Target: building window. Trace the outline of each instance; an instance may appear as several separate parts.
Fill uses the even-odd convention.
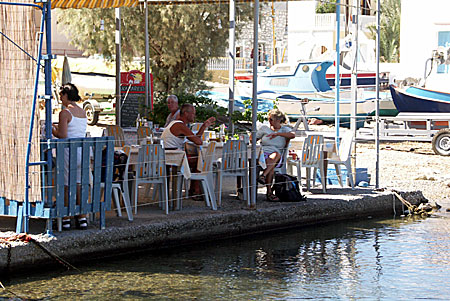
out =
[[[362,15],[372,15],[370,10],[371,8],[371,0],[360,0],[361,14]]]
[[[259,43],[258,46],[258,65],[261,66],[266,66],[267,64],[268,55],[266,53],[265,43]]]

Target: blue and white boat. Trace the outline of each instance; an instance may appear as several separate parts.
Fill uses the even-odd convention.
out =
[[[335,118],[336,106],[335,104],[336,94],[335,90],[331,88],[326,78],[327,70],[333,65],[333,61],[326,61],[320,62],[317,61],[313,62],[300,62],[294,69],[293,65],[285,64],[276,65],[268,71],[264,73],[258,74],[258,99],[266,99],[277,102],[278,108],[284,112],[291,118],[296,119],[301,115],[301,106],[300,101],[305,99],[309,100],[304,105],[307,117],[320,119],[326,121],[333,122]],[[357,91],[357,116],[361,116],[359,120],[363,120],[369,115],[374,114],[376,105],[376,91],[358,88]],[[349,117],[352,113],[352,98],[350,89],[341,89],[339,94],[340,98],[339,113],[342,122],[349,126]],[[380,115],[396,115],[397,111],[394,106],[389,92],[382,92],[380,95]],[[242,85],[237,86],[238,95],[251,95],[251,83],[247,83],[246,88],[242,89]]]
[[[261,91],[265,90],[277,92],[300,93],[316,92],[314,91],[324,92],[328,91],[335,87],[336,69],[333,61],[327,60],[323,61],[304,61],[293,64],[277,64],[264,72],[258,73],[258,89]],[[357,78],[357,87],[362,88],[375,87],[376,79],[376,73],[368,71],[358,71]],[[340,88],[351,88],[351,71],[341,66],[340,73]],[[237,75],[234,77],[242,82],[250,84],[252,79],[251,75]],[[381,79],[387,81],[386,77]]]
[[[432,113],[450,113],[450,93],[447,93],[430,90],[423,88],[412,86],[405,89],[401,89],[391,84],[390,89],[393,100],[396,107],[399,112],[409,112]]]

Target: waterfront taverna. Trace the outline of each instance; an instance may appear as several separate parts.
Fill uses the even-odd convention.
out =
[[[46,99],[45,142],[40,141],[40,124],[37,112],[37,79],[43,65],[48,83],[50,75],[51,52],[44,54],[39,44],[43,42],[43,37],[37,42],[34,33],[28,29],[34,16],[26,10],[37,9],[42,11],[44,25],[51,12],[50,1],[42,5],[8,6],[8,17],[13,27],[23,28],[22,36],[13,36],[15,31],[8,29],[2,32],[24,45],[31,41],[26,49],[19,48],[8,40],[2,39],[2,50],[9,55],[0,56],[2,74],[9,74],[7,78],[1,78],[2,114],[0,132],[3,159],[0,163],[0,212],[2,229],[15,228],[16,232],[41,233],[48,231],[47,235],[31,235],[34,244],[23,242],[6,231],[11,239],[4,235],[1,247],[1,265],[11,270],[49,264],[54,255],[70,260],[87,256],[98,257],[144,248],[157,248],[209,239],[223,238],[288,227],[391,212],[393,207],[401,211],[401,203],[390,191],[378,191],[368,188],[352,190],[345,188],[333,190],[321,195],[320,190],[308,197],[308,201],[300,203],[268,203],[255,199],[251,200],[257,205],[250,208],[246,202],[238,201],[232,196],[225,197],[221,208],[215,212],[202,205],[186,202],[182,211],[171,211],[167,216],[156,206],[142,207],[132,222],[111,212],[111,202],[114,141],[113,137],[95,137],[79,139],[63,139],[58,141],[50,139],[51,107],[50,99]],[[76,184],[69,186],[69,205],[64,204],[64,188],[63,173],[64,149],[74,149],[83,147],[81,194],[80,204],[76,203]],[[81,213],[91,214],[97,217],[89,230],[50,234],[53,220],[69,215],[73,216]],[[420,193],[407,193],[403,196],[416,205],[424,199]],[[111,6],[127,5],[137,5],[137,1],[111,1]],[[38,53],[37,62],[29,58],[30,53]],[[102,164],[105,168],[106,179],[101,180]],[[38,244],[49,252],[36,252]],[[93,165],[93,185],[89,173]],[[51,95],[48,84],[46,95]],[[28,4],[28,0],[18,2]],[[42,25],[40,32],[45,32]]]

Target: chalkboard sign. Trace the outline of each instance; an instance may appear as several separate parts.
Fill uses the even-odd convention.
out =
[[[121,127],[136,127],[136,121],[138,117],[139,111],[144,103],[145,97],[145,86],[121,86],[121,108],[120,115]]]

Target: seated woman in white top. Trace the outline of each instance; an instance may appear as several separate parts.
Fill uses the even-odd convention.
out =
[[[289,140],[296,136],[290,127],[282,124],[286,123],[287,119],[284,113],[277,109],[272,109],[268,114],[269,126],[264,125],[256,132],[256,140],[261,139],[261,143],[267,167],[262,174],[257,180],[260,184],[266,185],[267,189],[267,199],[270,201],[278,201],[278,198],[272,193],[272,184],[275,166],[281,166],[281,154],[284,148],[286,147]]]
[[[77,102],[81,100],[77,87],[71,83],[67,83],[61,87],[59,94],[61,101],[65,108],[59,114],[59,120],[58,124],[54,124],[52,131],[54,136],[58,138],[82,138],[86,136],[87,120],[85,112],[81,107],[77,105]],[[67,186],[69,185],[68,181],[69,175],[69,150],[68,147],[65,151],[65,192],[65,206],[68,206],[68,191]],[[77,184],[81,184],[81,148],[77,148]],[[78,215],[76,222],[77,228],[84,230],[87,229],[87,220],[85,215]],[[63,230],[70,230],[71,223],[70,220],[70,216],[63,219],[62,224]],[[77,197],[79,195],[81,185],[77,185]]]

